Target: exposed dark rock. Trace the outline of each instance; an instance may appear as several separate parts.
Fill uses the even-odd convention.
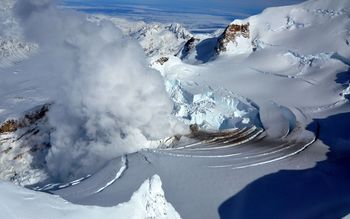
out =
[[[194,134],[199,132],[199,128],[198,124],[191,124],[190,127],[191,134]]]
[[[200,40],[194,37],[191,37],[185,44],[183,48],[181,50],[178,55],[180,55],[181,60],[182,59],[186,57],[194,48],[195,50],[196,45]]]
[[[0,133],[2,133],[15,132],[18,128],[18,126],[17,121],[13,120],[8,120],[0,126]]]
[[[8,148],[2,151],[2,152],[6,154],[9,153],[12,149],[12,147],[8,147]]]
[[[236,38],[241,36],[245,38],[249,39],[250,35],[250,31],[249,26],[250,28],[250,24],[248,21],[248,23],[240,25],[238,24],[232,24],[228,25],[228,26],[218,39],[217,45],[216,48],[216,53],[219,54],[222,52],[224,52],[227,50],[227,46],[229,42],[236,42]]]
[[[23,118],[16,120],[12,119],[8,120],[1,124],[0,125],[0,134],[5,133],[9,133],[17,131],[19,129],[27,127],[35,123],[41,119],[45,116],[49,108],[49,105],[45,105],[43,106],[37,110],[36,110],[25,115],[24,118]]]
[[[162,57],[160,58],[156,61],[156,62],[162,65],[170,59],[167,57]]]

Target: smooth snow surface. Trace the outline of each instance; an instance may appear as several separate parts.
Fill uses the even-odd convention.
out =
[[[101,207],[77,205],[68,202],[56,196],[44,193],[32,191],[11,184],[6,182],[0,182],[0,203],[1,217],[10,219],[23,218],[46,218],[55,219],[68,218],[77,219],[81,218],[92,219],[110,218],[131,219],[147,219],[151,218],[168,219],[179,219],[181,218],[171,204],[166,201],[162,187],[162,183],[158,175],[154,175],[154,176],[146,180],[132,196],[128,202],[120,204],[114,207]]]
[[[115,177],[104,186],[96,191],[96,193],[102,192],[105,189],[109,186],[113,184],[115,181],[119,179],[127,168],[127,157],[125,156],[123,156],[121,162],[121,166],[117,173],[116,173]]]

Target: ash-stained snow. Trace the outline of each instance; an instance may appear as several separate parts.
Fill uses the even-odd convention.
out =
[[[0,132],[0,179],[3,180],[10,181],[22,186],[31,185],[47,180],[49,176],[45,159],[51,146],[50,135],[52,128],[47,121],[47,117],[42,117],[29,122],[22,122],[24,127],[16,129],[16,131],[12,130],[7,131],[5,130]],[[20,119],[28,118],[29,115],[37,112],[40,108],[35,108],[28,112]]]

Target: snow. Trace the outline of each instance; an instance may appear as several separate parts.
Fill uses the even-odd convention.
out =
[[[121,189],[133,189],[126,183],[141,180],[156,171],[162,178],[168,195],[183,217],[192,218],[221,218],[217,213],[218,206],[261,177],[272,175],[279,171],[291,169],[293,173],[298,173],[300,169],[312,168],[325,160],[329,147],[320,141],[315,141],[315,135],[304,129],[313,119],[339,113],[340,109],[347,111],[348,102],[340,94],[347,88],[335,80],[339,73],[347,72],[349,67],[345,59],[340,60],[334,57],[335,52],[343,57],[349,57],[350,53],[346,41],[349,37],[347,30],[349,26],[348,11],[340,9],[349,7],[348,1],[326,1],[311,1],[298,5],[267,9],[262,14],[240,21],[244,23],[249,22],[251,29],[250,41],[255,41],[259,48],[254,52],[234,54],[235,47],[230,47],[228,53],[205,61],[197,60],[199,51],[195,49],[189,56],[191,60],[166,55],[170,59],[163,64],[152,63],[152,67],[160,71],[167,80],[167,89],[175,103],[175,111],[177,115],[184,118],[192,116],[189,109],[196,103],[206,103],[204,109],[215,109],[217,102],[223,95],[217,94],[218,98],[213,97],[217,92],[216,88],[243,96],[245,100],[251,100],[253,104],[245,109],[254,109],[254,105],[258,106],[260,119],[268,137],[272,139],[286,140],[288,142],[275,145],[264,138],[258,147],[248,143],[225,148],[205,142],[194,142],[185,146],[189,148],[154,150],[134,154],[129,157],[129,168],[125,175],[108,189],[115,194],[122,194]],[[98,203],[103,198],[115,200],[107,194],[99,197],[85,196],[80,200],[70,191],[58,191],[62,196],[80,203]],[[217,128],[221,122],[219,115],[226,111],[217,110],[213,115],[208,110],[196,117],[199,122],[205,120]],[[196,44],[204,47],[210,52],[217,36],[205,36]],[[232,109],[230,104],[223,102],[224,110]],[[330,13],[323,11],[328,8],[335,11]],[[141,160],[144,155],[150,163]],[[234,102],[235,98],[228,98]],[[287,182],[294,186],[294,182]],[[202,209],[200,213],[195,209]],[[234,114],[236,110],[229,112]],[[259,137],[255,138],[259,143]],[[307,190],[301,190],[307,194]]]
[[[266,9],[263,13],[243,20],[234,20],[233,24],[250,24],[250,38],[238,37],[235,42],[229,42],[226,53],[216,54],[215,49],[221,30],[213,34],[191,34],[178,24],[167,24],[132,22],[108,16],[89,16],[87,24],[80,18],[67,29],[68,41],[76,50],[62,50],[64,43],[52,50],[50,45],[44,38],[46,33],[38,32],[39,50],[30,55],[23,51],[17,52],[19,46],[29,42],[18,40],[4,46],[9,62],[0,71],[4,79],[0,81],[0,94],[4,97],[0,102],[0,121],[10,118],[20,118],[25,111],[43,103],[61,100],[65,110],[54,108],[53,115],[59,111],[53,121],[56,129],[63,128],[55,140],[66,140],[61,148],[54,147],[46,160],[51,170],[64,175],[63,180],[76,179],[65,184],[48,181],[33,189],[51,192],[76,204],[67,203],[56,196],[25,190],[6,183],[0,183],[0,195],[8,205],[0,205],[10,218],[12,213],[24,218],[35,213],[37,217],[48,215],[59,218],[64,214],[73,218],[79,216],[143,218],[180,218],[167,199],[171,202],[184,218],[219,218],[218,207],[248,187],[267,177],[291,173],[310,177],[310,171],[317,171],[317,182],[325,178],[327,183],[337,177],[338,171],[329,176],[327,168],[344,164],[334,163],[340,154],[346,155],[346,146],[340,150],[320,137],[334,138],[332,130],[326,129],[327,121],[314,123],[316,119],[328,117],[349,111],[348,97],[349,93],[350,35],[350,2],[346,0],[311,0],[298,5]],[[26,186],[47,179],[46,168],[32,168],[34,154],[24,153],[23,160],[12,163],[12,157],[27,150],[23,145],[47,140],[48,123],[44,123],[42,133],[36,137],[30,136],[24,140],[10,142],[25,130],[1,135],[1,146],[13,147],[9,152],[0,154],[2,178]],[[200,128],[199,133],[172,136],[173,132],[158,137],[158,132],[169,131],[168,117],[170,113],[187,126],[196,123]],[[66,93],[51,92],[55,87],[53,82],[63,80],[60,75],[63,65],[81,74],[68,74]],[[42,74],[48,69],[42,62],[47,56],[52,60],[58,60],[68,54],[67,62],[48,62],[55,74]],[[183,46],[191,36],[196,38],[193,48],[183,56]],[[52,34],[55,42],[67,42],[65,36]],[[336,139],[337,144],[346,143],[347,139]],[[285,184],[294,185],[305,181],[292,181]],[[162,189],[160,178],[154,174],[161,176],[167,200]],[[145,94],[149,110],[144,110]],[[338,153],[336,158],[329,159],[332,153]],[[17,213],[19,205],[27,207]],[[342,189],[341,185],[331,184],[335,188]],[[165,63],[155,61],[164,57]],[[18,172],[17,179],[13,179],[14,172]],[[109,69],[117,69],[120,75]],[[330,163],[325,168],[321,166],[325,163]],[[328,192],[322,189],[317,194]],[[132,141],[121,141],[126,137]],[[100,41],[104,46],[94,44]],[[133,141],[141,136],[141,141]],[[149,56],[144,57],[142,50]]]
[[[4,68],[9,67],[21,61],[26,59],[35,52],[38,48],[38,46],[32,43],[24,42],[22,42],[18,40],[13,38],[7,39],[1,39],[0,37],[0,68]]]
[[[164,24],[160,23],[149,23],[125,20],[125,19],[107,16],[105,15],[93,15],[87,19],[100,24],[104,20],[112,21],[114,25],[122,30],[124,34],[133,38],[137,40],[143,48],[147,56],[151,57],[161,57],[165,55],[174,55],[178,53],[178,52],[188,39],[189,40],[192,36],[192,34],[182,26],[177,23]]]
[[[45,159],[50,143],[50,127],[46,119],[44,118],[27,127],[18,130],[12,133],[4,133],[0,134],[0,179],[14,182],[16,184],[24,186],[38,183],[49,178],[46,168]]]
[[[253,46],[251,42],[251,39],[243,37],[244,36],[240,36],[235,39],[235,42],[229,42],[229,44],[227,46],[227,52],[225,52],[225,54],[229,53],[231,55],[237,55],[249,53],[253,50]]]
[[[22,188],[6,182],[0,182],[0,194],[1,200],[0,204],[1,216],[8,219],[23,218],[31,219],[38,218],[71,218],[75,219],[80,218],[98,219],[102,218],[141,219],[155,218],[164,219],[180,219],[180,216],[169,202],[166,201],[162,187],[162,183],[158,175],[154,175],[149,179],[147,179],[133,195],[128,202],[112,207],[82,206],[70,203],[57,196],[45,193],[37,192]]]
[[[281,138],[284,136],[289,135],[287,134],[291,131],[290,128],[290,123],[289,118],[286,117],[281,109],[281,107],[273,103],[266,103],[261,108],[260,113],[261,111],[261,122],[266,125],[264,125],[264,127],[271,137],[276,138]]]
[[[173,114],[187,124],[197,124],[202,130],[219,130],[230,129],[240,127],[251,126],[259,124],[258,108],[250,101],[244,98],[222,89],[216,89],[209,87],[202,87],[197,84],[187,82],[185,83],[178,80],[168,80],[166,83],[166,87],[169,94],[175,105],[174,106]]]
[[[126,155],[124,156],[122,156],[121,165],[121,166],[119,170],[116,174],[115,177],[104,186],[97,190],[96,193],[102,192],[105,189],[112,184],[121,177],[124,172],[127,168],[127,159]]]
[[[16,18],[22,28],[23,38],[28,42],[33,42],[39,46],[38,51],[30,57],[11,67],[0,69],[3,80],[0,81],[0,94],[5,97],[0,100],[0,108],[7,109],[0,116],[1,123],[11,118],[17,119],[22,117],[21,112],[46,103],[54,103],[48,115],[50,124],[53,128],[50,134],[50,143],[51,147],[46,158],[49,175],[67,181],[84,176],[101,168],[108,160],[126,153],[134,152],[143,148],[151,141],[167,137],[187,131],[186,127],[171,116],[172,104],[165,89],[163,79],[159,73],[149,67],[142,47],[135,41],[123,35],[122,31],[115,27],[111,22],[105,21],[98,25],[87,21],[84,15],[69,11],[59,10],[48,2],[24,1],[18,4],[17,10],[23,10]],[[170,26],[168,31],[179,30],[179,27]],[[64,156],[65,162],[60,162]]]

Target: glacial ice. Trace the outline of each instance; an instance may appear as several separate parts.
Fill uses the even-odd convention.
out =
[[[259,115],[259,109],[254,103],[229,91],[223,89],[200,86],[196,84],[187,82],[183,82],[179,80],[166,80],[166,88],[174,104],[173,114],[182,121],[187,124],[197,124],[202,130],[222,130],[241,127],[260,126]]]

